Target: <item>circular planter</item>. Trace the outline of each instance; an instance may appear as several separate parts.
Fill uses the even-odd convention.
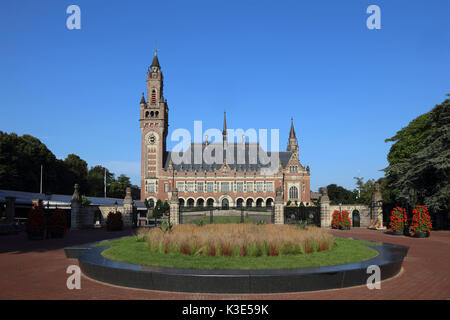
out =
[[[135,265],[105,258],[101,253],[109,247],[94,247],[90,244],[65,248],[66,256],[78,259],[81,270],[85,275],[93,279],[115,285],[143,289],[182,292],[213,293],[274,293],[311,291],[333,289],[364,285],[367,283],[367,271],[370,266],[376,265],[380,267],[382,280],[393,277],[400,271],[404,257],[408,254],[408,247],[383,243],[381,246],[369,246],[380,253],[375,257],[367,260],[341,265],[304,268],[266,270],[212,270],[190,269]]]
[[[425,233],[421,232],[415,232],[414,235],[414,237],[419,238],[423,238],[427,235]]]
[[[398,231],[400,230],[395,230],[397,231],[392,231],[391,234],[394,235],[403,235],[404,234],[404,230]]]

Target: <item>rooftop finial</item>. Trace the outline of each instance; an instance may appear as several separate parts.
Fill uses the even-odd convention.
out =
[[[154,56],[157,56],[157,42],[155,39],[155,47]]]

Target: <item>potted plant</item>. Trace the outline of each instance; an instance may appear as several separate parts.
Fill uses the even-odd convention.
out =
[[[422,238],[431,234],[432,225],[430,216],[428,210],[425,206],[417,205],[413,211],[413,215],[412,222],[410,228],[410,235],[415,237]]]
[[[123,229],[123,222],[122,215],[120,211],[116,211],[118,212],[109,212],[106,221],[106,227],[107,231],[119,231]]]
[[[48,229],[52,238],[62,238],[67,230],[67,218],[65,213],[63,210],[56,208],[52,213],[49,218]]]
[[[331,225],[333,229],[340,229],[341,223],[341,218],[340,211],[335,209],[332,215],[332,221]]]
[[[351,222],[349,218],[349,212],[344,210],[344,211],[335,210],[332,215],[332,228],[335,229],[340,229],[349,230],[351,227]]]
[[[28,239],[33,240],[40,240],[44,239],[46,229],[44,213],[40,205],[36,205],[28,211],[27,219],[25,225],[25,229],[27,233]]]
[[[342,229],[346,230],[350,230],[351,226],[351,221],[349,217],[349,212],[345,210],[343,211],[341,211],[341,223]]]
[[[404,233],[404,226],[407,220],[406,214],[406,210],[404,208],[397,206],[392,210],[390,218],[390,226],[392,230],[392,234],[396,235],[400,235]]]

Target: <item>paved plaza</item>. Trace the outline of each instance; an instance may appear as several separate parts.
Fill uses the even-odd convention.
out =
[[[52,239],[37,241],[28,241],[24,232],[20,234],[0,237],[0,299],[164,299],[250,299],[254,300],[265,299],[338,299],[353,300],[362,299],[366,300],[377,299],[450,299],[450,231],[434,231],[430,238],[421,239],[390,235],[380,231],[369,230],[364,228],[356,228],[349,231],[330,231],[336,236],[356,238],[409,246],[409,252],[403,264],[403,271],[394,278],[382,282],[380,290],[370,290],[365,286],[333,290],[297,293],[275,294],[205,294],[179,293],[131,289],[113,286],[82,277],[80,290],[69,290],[66,286],[67,275],[66,270],[69,265],[77,264],[78,260],[65,258],[64,247],[89,242],[132,234],[131,229],[120,232],[107,232],[103,230],[81,230],[69,232],[64,239]]]

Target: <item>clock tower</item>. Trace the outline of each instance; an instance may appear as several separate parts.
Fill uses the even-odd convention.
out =
[[[141,200],[143,201],[151,195],[156,195],[162,189],[158,182],[158,178],[164,166],[164,158],[166,154],[166,139],[168,132],[168,106],[163,94],[163,76],[158,59],[156,49],[153,60],[147,72],[147,101],[143,93],[140,103],[140,117],[141,143]]]

